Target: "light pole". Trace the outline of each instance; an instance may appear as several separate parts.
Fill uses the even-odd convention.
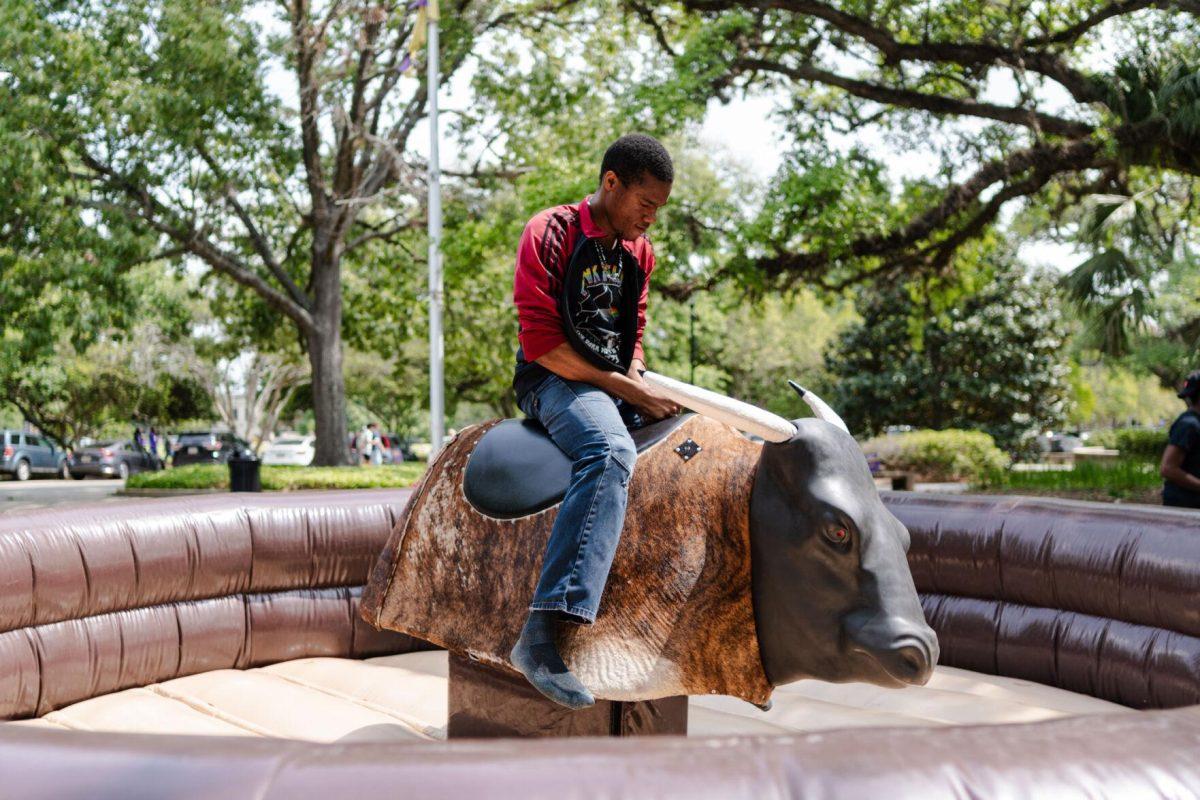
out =
[[[442,233],[442,213],[440,191],[439,139],[438,124],[439,54],[439,20],[437,0],[427,0],[428,70],[430,143],[428,213],[428,235],[430,363],[430,416],[432,453],[437,453],[442,446],[445,432],[444,409],[444,351],[442,326],[443,284],[440,244]]]
[[[690,347],[689,352],[690,374],[689,382],[695,386],[695,372],[696,350],[695,327],[695,297],[690,300],[689,307],[689,327]]]

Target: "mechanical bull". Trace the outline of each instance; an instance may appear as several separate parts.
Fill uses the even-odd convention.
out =
[[[939,654],[935,634],[926,624],[906,560],[908,531],[882,504],[861,451],[839,417],[818,398],[794,385],[818,416],[792,422],[720,395],[647,372],[646,377],[686,407],[700,412],[657,422],[633,433],[639,454],[631,481],[625,525],[594,626],[561,625],[559,650],[568,666],[598,699],[634,701],[688,694],[729,694],[766,708],[774,686],[804,678],[898,686],[926,683]],[[465,429],[437,455],[397,523],[363,595],[362,614],[371,624],[416,636],[495,667],[512,669],[506,658],[518,636],[559,504],[570,479],[570,463],[535,422],[497,419]],[[763,436],[763,445],[742,436],[735,428]]]

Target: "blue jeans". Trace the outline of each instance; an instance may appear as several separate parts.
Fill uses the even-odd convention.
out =
[[[640,426],[642,420],[631,407],[595,386],[550,375],[521,399],[521,409],[527,416],[541,422],[560,449],[573,461],[571,480],[554,523],[530,610],[556,610],[580,623],[589,624],[594,621],[624,523],[628,486],[636,459],[636,448],[627,428]]]

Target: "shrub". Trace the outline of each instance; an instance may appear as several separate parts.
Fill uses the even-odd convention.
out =
[[[923,479],[936,481],[955,480],[976,480],[991,472],[1007,468],[1009,457],[996,446],[992,437],[980,431],[950,430],[924,430],[874,437],[861,445],[867,454],[876,454],[883,465],[888,469],[913,472]]]
[[[260,475],[263,491],[288,491],[316,489],[400,488],[412,485],[424,472],[426,463],[406,462],[401,464],[373,467],[320,467],[262,466]],[[132,475],[125,484],[131,489],[229,489],[229,468],[224,465],[195,465]]]
[[[1156,462],[1160,460],[1167,443],[1168,433],[1167,429],[1125,428],[1098,430],[1092,432],[1087,441],[1087,445],[1116,449],[1120,451],[1121,458]]]

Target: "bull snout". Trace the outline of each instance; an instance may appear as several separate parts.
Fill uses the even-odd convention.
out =
[[[856,612],[847,617],[844,628],[849,651],[868,658],[880,667],[895,682],[905,685],[924,685],[930,678],[939,655],[936,633],[923,622],[915,622],[906,618],[866,612]]]

